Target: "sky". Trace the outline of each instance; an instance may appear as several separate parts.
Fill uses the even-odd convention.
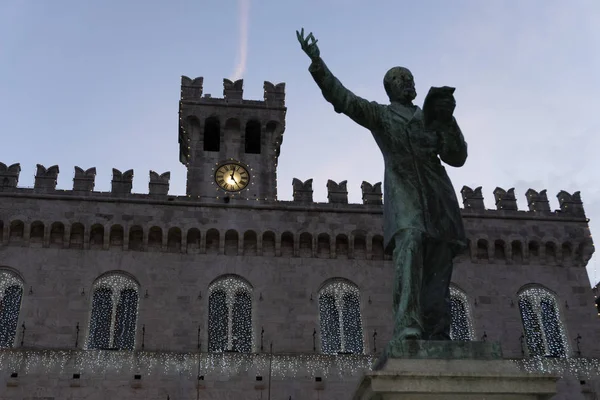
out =
[[[204,78],[204,92],[222,98],[222,78],[244,78],[244,99],[263,99],[263,81],[286,82],[287,123],[278,168],[279,200],[292,199],[292,179],[313,179],[314,201],[326,202],[326,181],[348,181],[349,202],[361,203],[361,181],[383,181],[383,159],[370,133],[338,113],[325,101],[308,72],[309,60],[298,44],[295,31],[303,27],[317,37],[322,56],[334,74],[357,95],[382,103],[388,102],[381,80],[388,69],[397,65],[409,68],[415,76],[419,106],[430,86],[456,86],[456,117],[469,145],[469,158],[463,168],[446,167],[458,193],[463,185],[483,188],[487,208],[494,208],[493,189],[515,187],[519,209],[527,209],[525,191],[547,189],[552,210],[558,208],[556,193],[580,191],[593,234],[600,227],[600,201],[599,172],[600,122],[596,117],[600,104],[600,0],[452,0],[399,1],[395,0],[313,0],[297,1],[267,0],[108,0],[92,2],[76,0],[2,0],[0,10],[0,162],[21,164],[20,186],[33,187],[36,164],[60,166],[58,189],[71,189],[74,167],[97,167],[96,190],[109,192],[112,168],[135,171],[133,192],[148,193],[148,171],[171,172],[171,195],[185,195],[186,169],[178,160],[178,105],[181,75]],[[592,285],[600,280],[597,254],[587,266]]]

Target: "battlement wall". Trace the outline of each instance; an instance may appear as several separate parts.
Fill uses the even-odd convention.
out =
[[[228,79],[223,79],[223,98],[218,98],[214,97],[210,94],[204,94],[203,89],[204,77],[190,78],[186,76],[181,76],[181,91],[180,100],[183,102],[205,104],[225,104],[229,105],[233,104],[260,107],[276,108],[277,107],[285,107],[285,83],[274,84],[265,80],[263,86],[264,94],[263,100],[249,100],[243,98],[243,79],[232,81]]]
[[[147,194],[132,192],[134,173],[133,169],[122,172],[116,168],[112,168],[111,192],[94,192],[96,171],[95,166],[86,170],[75,166],[72,190],[61,190],[56,188],[59,171],[58,164],[47,168],[38,163],[33,187],[18,187],[21,168],[19,163],[8,166],[0,161],[0,193],[37,194],[46,194],[104,199],[138,199],[195,202],[199,201],[200,196],[185,196],[169,195],[170,172],[159,173],[149,170],[149,189]],[[485,208],[481,186],[474,189],[464,185],[461,190],[464,215],[488,215],[492,217],[501,218],[538,216],[538,217],[586,219],[580,192],[569,193],[563,190],[556,195],[560,208],[552,212],[546,190],[537,191],[530,188],[526,193],[527,210],[519,210],[514,188],[506,190],[498,187],[493,191],[496,209],[490,210]],[[363,181],[360,187],[362,194],[363,206],[349,203],[347,181],[337,182],[328,179],[327,184],[328,203],[337,209],[360,210],[382,209],[383,195],[381,182],[373,184]],[[290,206],[299,205],[306,206],[317,205],[321,206],[325,204],[313,202],[313,179],[302,181],[294,177],[293,182],[293,201],[275,201],[282,206]],[[237,196],[244,200],[243,196]]]

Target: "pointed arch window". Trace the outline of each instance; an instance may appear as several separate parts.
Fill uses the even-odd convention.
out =
[[[134,279],[123,274],[115,273],[105,275],[96,280],[93,287],[92,304],[87,345],[87,349],[134,350],[138,310],[139,294],[139,286]]]
[[[319,305],[321,340],[321,348],[323,353],[328,354],[346,353],[363,354],[363,341],[362,322],[360,308],[360,294],[358,288],[353,284],[344,280],[335,280],[326,284],[319,292]]]
[[[15,339],[23,291],[23,281],[14,273],[8,270],[0,270],[0,348],[4,348],[13,347]]]
[[[244,353],[250,353],[253,349],[252,300],[253,287],[242,278],[234,275],[229,275],[220,278],[213,282],[209,288],[208,346],[209,352],[217,352],[232,351]]]
[[[519,304],[528,352],[529,356],[566,357],[568,349],[568,343],[564,326],[561,321],[558,305],[556,298],[551,292],[546,289],[539,287],[532,287],[523,291],[519,296]]]
[[[450,286],[450,296],[451,318],[450,336],[452,340],[463,341],[469,341],[474,339],[474,331],[472,321],[471,311],[468,299],[465,292],[453,286]]]

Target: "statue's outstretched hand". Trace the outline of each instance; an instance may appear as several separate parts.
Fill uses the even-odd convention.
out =
[[[319,49],[317,45],[318,40],[315,39],[312,33],[309,33],[305,39],[304,34],[304,29],[302,28],[300,32],[296,31],[298,41],[300,42],[302,50],[314,61],[320,57],[320,53]]]

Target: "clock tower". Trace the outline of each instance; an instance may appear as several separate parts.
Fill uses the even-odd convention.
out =
[[[179,105],[179,128],[180,160],[187,168],[187,196],[207,201],[253,201],[258,202],[273,201],[277,199],[277,168],[278,158],[285,128],[285,83],[274,84],[264,81],[264,100],[243,100],[243,80],[232,81],[223,79],[223,98],[214,98],[209,94],[203,94],[203,77],[193,79],[183,76],[181,82],[181,93]]]

